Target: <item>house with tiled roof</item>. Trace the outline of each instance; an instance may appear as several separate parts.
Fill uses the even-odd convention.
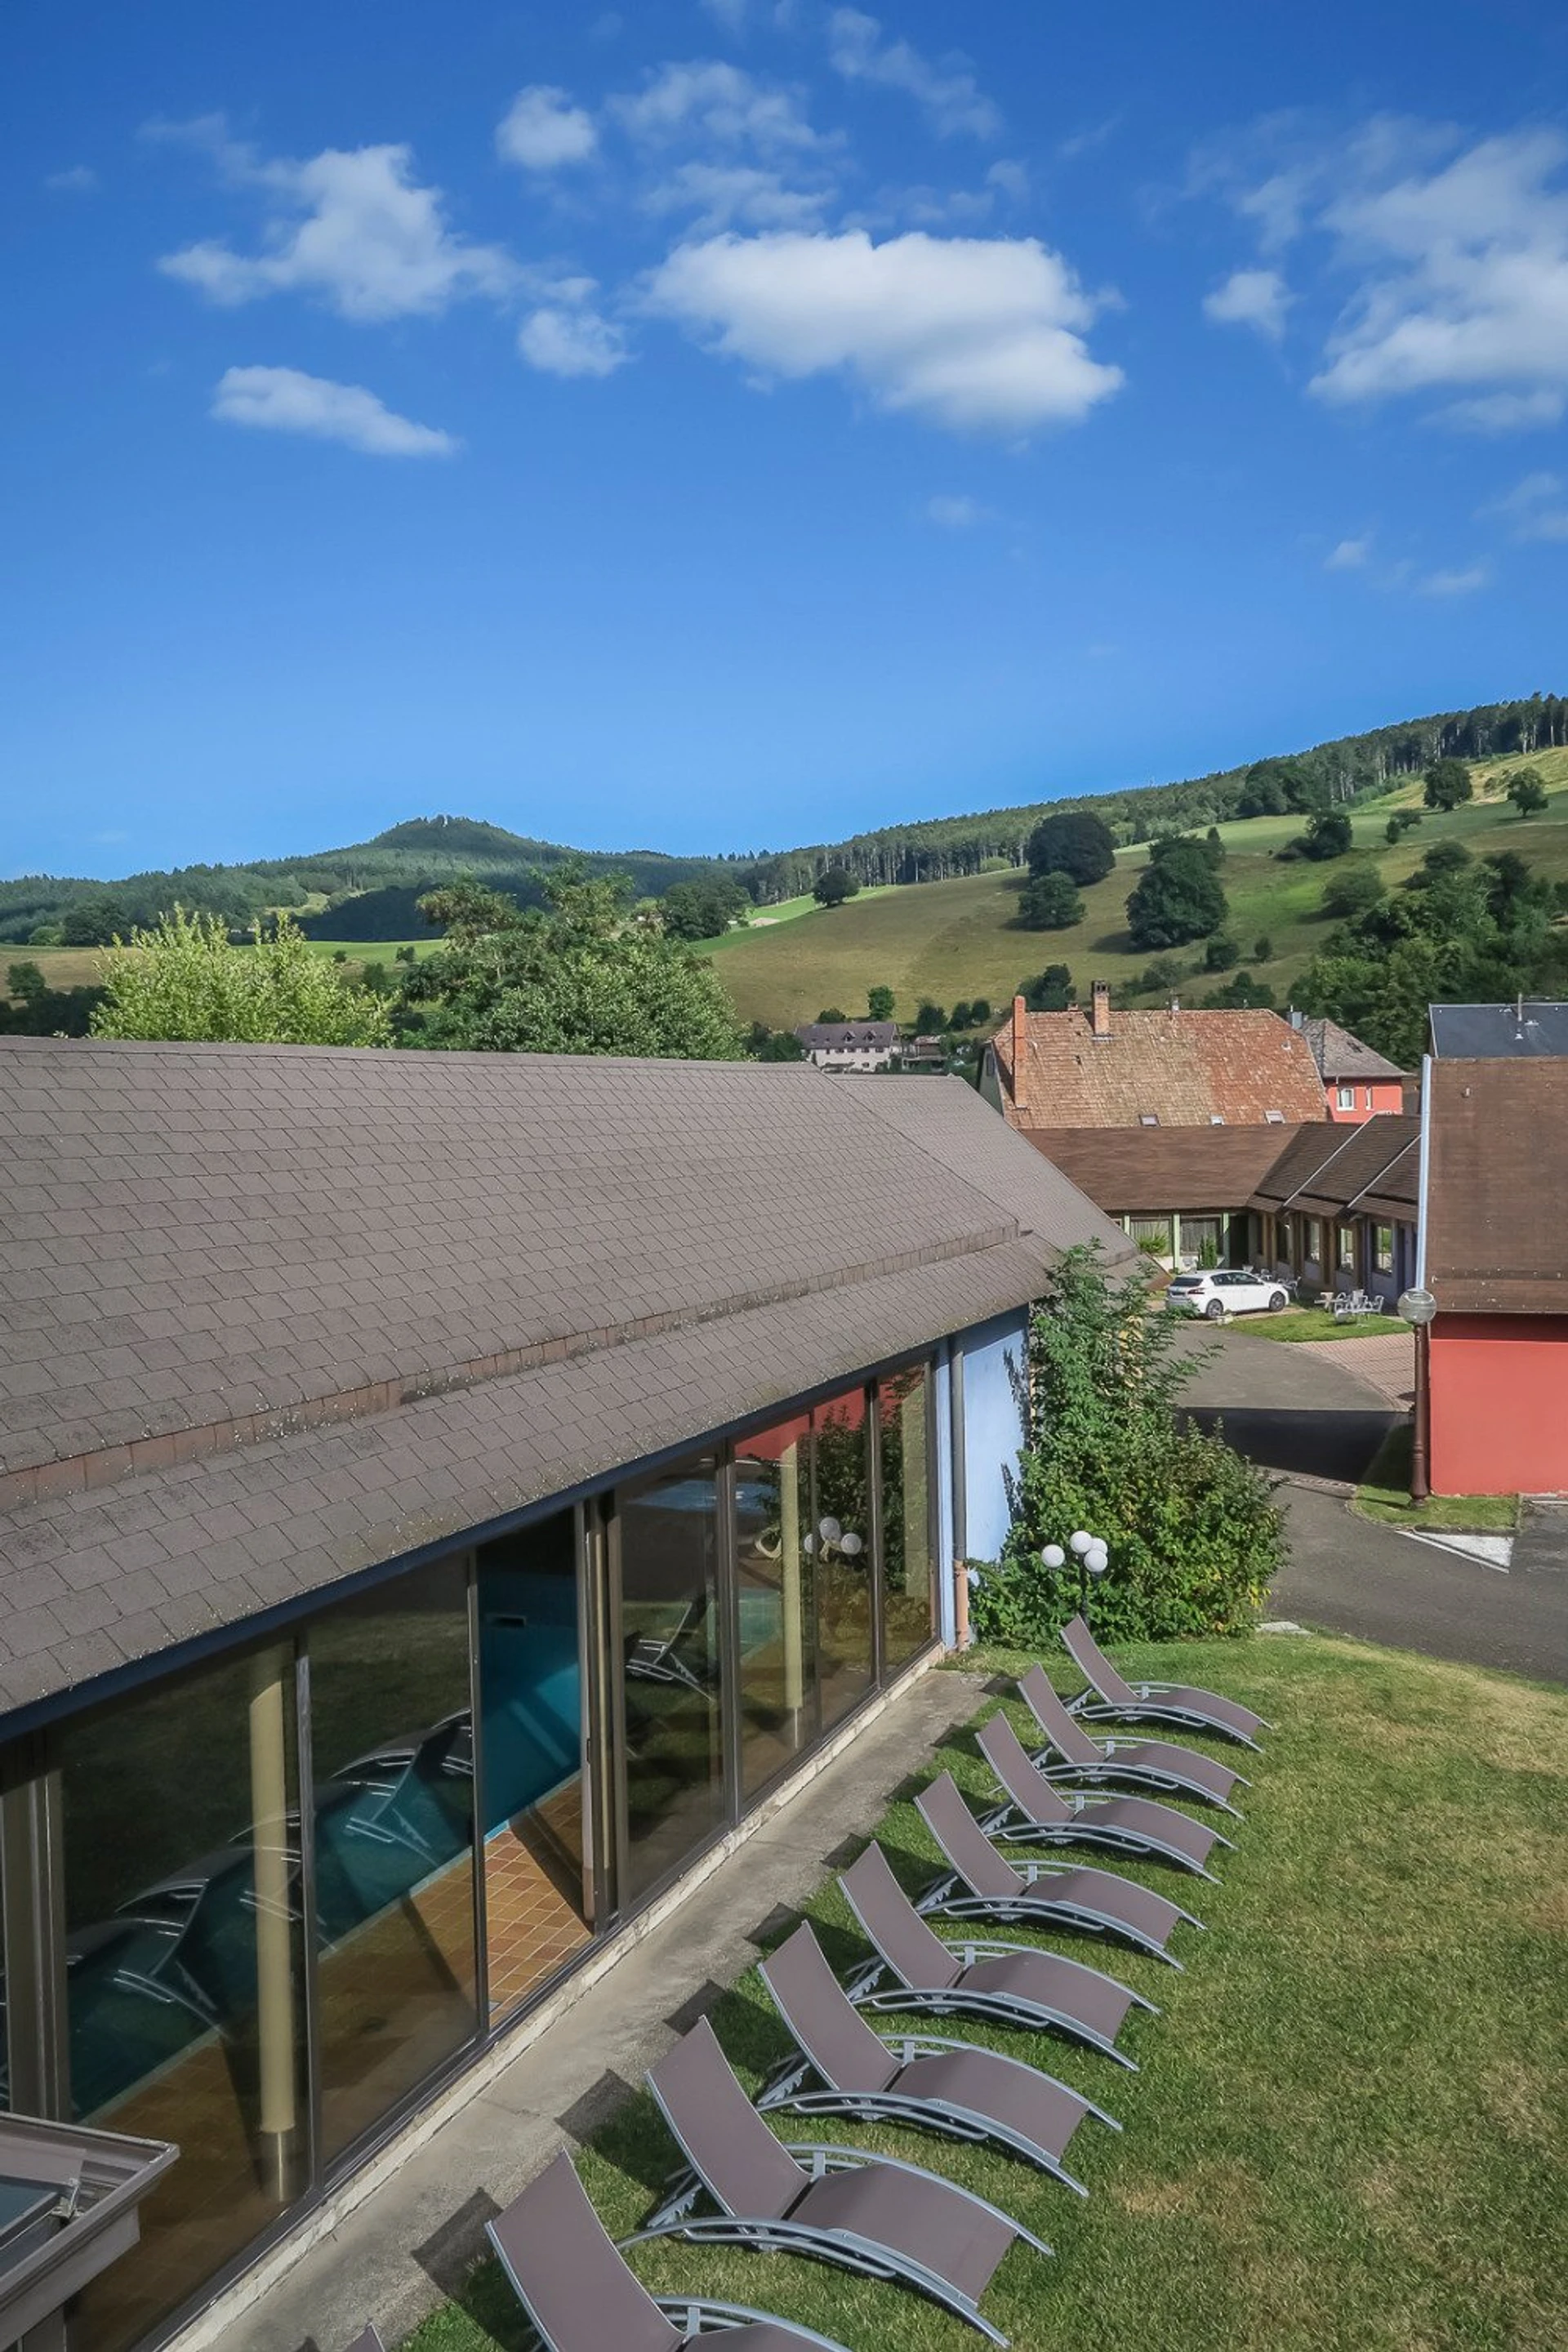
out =
[[[6,1037],[0,1049],[0,1831],[4,1864],[5,2105],[150,2147],[166,2168],[69,2318],[72,2343],[146,2352],[187,2330],[226,2343],[264,2259],[271,2283],[437,2126],[874,1719],[951,1638],[963,1562],[995,1555],[997,1507],[1021,1437],[1018,1375],[1029,1308],[1065,1248],[1089,1240],[1128,1263],[1125,1235],[954,1078],[840,1085],[805,1066]],[[527,2138],[486,2179],[505,2199],[526,2179]],[[482,2210],[444,2247],[459,2265],[479,2251]]]
[[[1358,1123],[1376,1115],[1404,1111],[1405,1075],[1399,1067],[1340,1024],[1329,1019],[1306,1015],[1292,1007],[1285,1015],[1290,1026],[1305,1038],[1321,1077],[1329,1119],[1339,1124]]]

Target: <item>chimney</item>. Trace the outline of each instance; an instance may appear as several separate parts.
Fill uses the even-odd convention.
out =
[[[1181,1008],[1180,999],[1176,994],[1172,994],[1169,999],[1168,1005],[1168,1011],[1172,1013],[1176,1013],[1180,1012]]]
[[[1300,1031],[1303,1028],[1305,1015],[1292,1005],[1288,1010],[1287,1016],[1289,1025],[1293,1030]]]
[[[1028,1016],[1026,1000],[1022,994],[1016,994],[1013,1003],[1011,1054],[1012,1063],[1012,1094],[1015,1109],[1024,1108],[1026,1082],[1028,1032]]]
[[[1098,980],[1091,984],[1090,1034],[1097,1039],[1107,1039],[1110,1034],[1110,991],[1109,982]]]

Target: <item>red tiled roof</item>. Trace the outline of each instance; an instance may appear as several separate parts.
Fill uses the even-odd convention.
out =
[[[1275,1013],[1258,1010],[1111,1011],[1108,1035],[1094,1036],[1088,1009],[1024,1015],[1026,1050],[1022,1073],[1013,1070],[1013,1025],[1005,1026],[994,1040],[1007,1118],[1021,1129],[1135,1128],[1151,1117],[1162,1127],[1205,1127],[1216,1118],[1234,1126],[1301,1123],[1325,1119],[1323,1084],[1307,1040]]]

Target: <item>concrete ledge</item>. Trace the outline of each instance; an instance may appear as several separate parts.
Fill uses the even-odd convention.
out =
[[[413,2116],[371,2159],[176,2336],[177,2352],[297,2352],[308,2337],[334,2352],[373,2318],[392,2345],[455,2290],[483,2247],[483,2224],[538,2172],[563,2138],[584,2137],[677,2035],[668,2020],[712,1987],[731,1984],[756,1957],[750,1933],[783,1906],[797,1906],[826,1874],[827,1855],[847,1837],[869,1832],[895,1789],[976,1706],[983,1684],[973,1675],[930,1675],[934,1652],[872,1701],[651,1906],[595,1951],[571,1977]]]

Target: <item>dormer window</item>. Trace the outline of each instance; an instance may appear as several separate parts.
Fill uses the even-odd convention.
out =
[[[1276,1109],[1268,1109],[1265,1114],[1266,1124],[1284,1124],[1284,1118],[1282,1111]]]
[[[1222,1126],[1226,1123],[1223,1115],[1217,1114],[1210,1114],[1208,1123],[1213,1127]]]
[[[1147,1128],[1154,1128],[1160,1124],[1158,1115],[1151,1112],[1146,1112],[1139,1115],[1139,1122],[1141,1126]]]

